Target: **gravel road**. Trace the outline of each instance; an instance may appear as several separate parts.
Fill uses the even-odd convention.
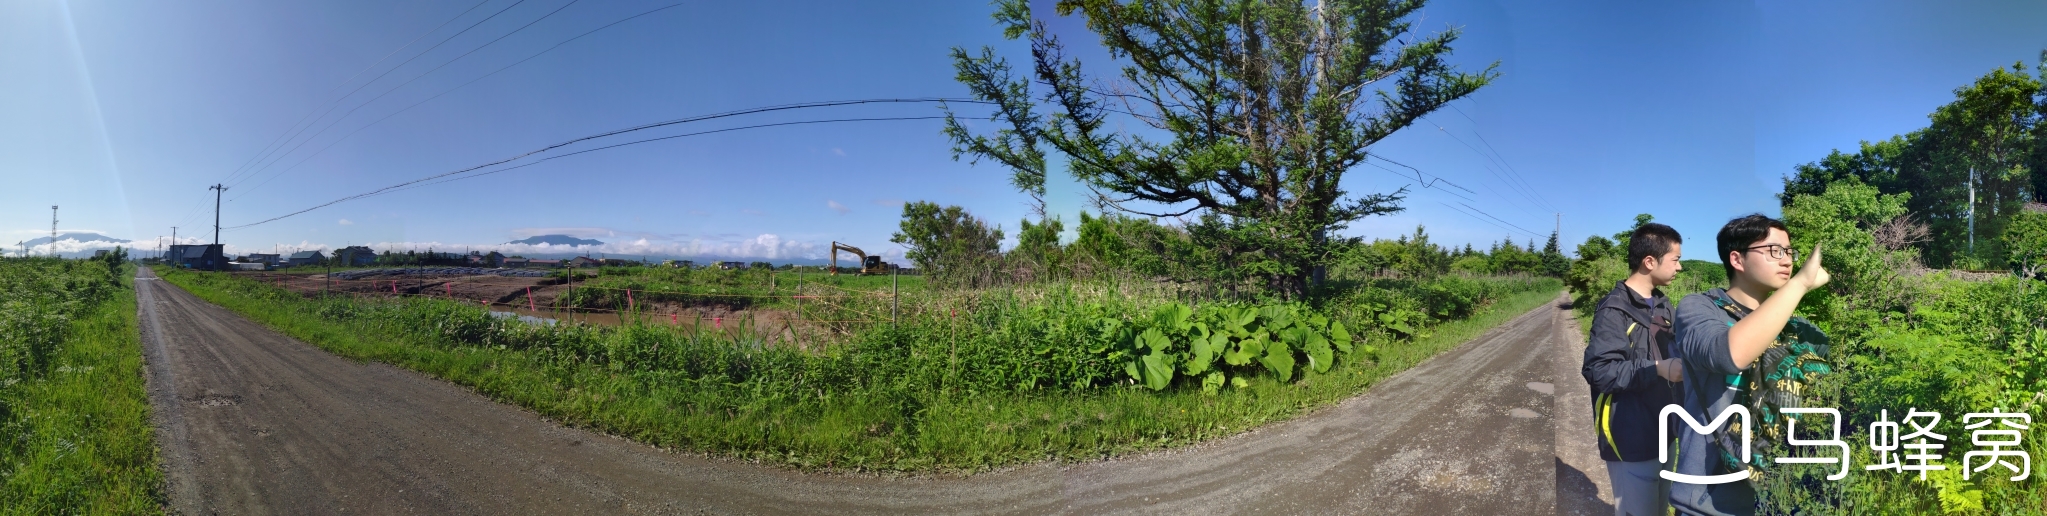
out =
[[[1557,411],[1582,411],[1581,403],[1554,399],[1556,382],[1581,384],[1576,375],[1558,376],[1557,354],[1577,332],[1557,304],[1545,305],[1375,386],[1366,394],[1298,419],[1191,448],[1078,464],[1043,463],[962,477],[903,478],[813,473],[679,454],[546,421],[532,412],[488,400],[468,389],[387,365],[340,358],[267,329],[157,279],[144,267],[136,283],[152,398],[173,511],[191,514],[565,514],[828,513],[832,514],[1005,513],[1547,514],[1556,511],[1566,465],[1556,445],[1568,432],[1554,419]]]
[[[1555,398],[1556,408],[1556,452],[1555,475],[1557,486],[1557,515],[1601,516],[1614,514],[1613,495],[1605,464],[1599,456],[1594,430],[1590,388],[1581,373],[1587,338],[1568,315],[1569,309],[1562,309],[1556,337],[1552,339],[1553,377],[1557,379]]]

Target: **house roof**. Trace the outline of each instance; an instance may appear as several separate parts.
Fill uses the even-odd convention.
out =
[[[296,252],[290,255],[290,259],[310,259],[320,257],[322,256],[319,251],[299,251],[301,252]]]

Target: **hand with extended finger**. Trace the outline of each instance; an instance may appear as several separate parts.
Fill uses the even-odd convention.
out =
[[[1822,250],[1820,245],[1816,244],[1804,266],[1798,270],[1791,280],[1792,284],[1797,285],[1808,291],[1817,289],[1828,283],[1831,275],[1822,267]]]
[[[1683,364],[1682,359],[1676,358],[1671,358],[1654,362],[1658,375],[1667,381],[1677,383],[1683,381]]]

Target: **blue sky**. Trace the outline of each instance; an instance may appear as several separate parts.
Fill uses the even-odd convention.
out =
[[[115,3],[32,0],[0,4],[0,159],[0,239],[23,240],[48,234],[50,204],[62,205],[60,228],[146,241],[177,231],[185,243],[210,240],[212,184],[226,181],[223,226],[253,222],[376,188],[489,162],[574,137],[649,122],[765,105],[857,98],[963,96],[947,57],[948,48],[991,45],[1015,62],[1029,59],[1025,46],[1003,40],[979,2],[693,2],[619,24],[481,80],[484,75],[595,27],[668,3],[491,0],[461,16],[477,2],[255,2]],[[1468,200],[1416,185],[1404,213],[1359,221],[1348,234],[1390,238],[1425,223],[1436,241],[1457,244],[1545,237],[1561,212],[1566,247],[1592,234],[1611,234],[1645,211],[1703,243],[1727,218],[1754,211],[1774,214],[1780,175],[1829,151],[1919,128],[1954,89],[1998,66],[2036,62],[2047,41],[2047,4],[2012,2],[1760,2],[1756,3],[1512,2],[1449,0],[1429,5],[1418,29],[1463,28],[1455,60],[1474,71],[1497,60],[1502,75],[1491,87],[1374,146],[1372,152],[1472,189]],[[231,252],[348,245],[478,247],[538,234],[559,233],[604,240],[606,253],[817,259],[833,239],[896,256],[901,249],[887,242],[905,199],[961,205],[1013,232],[1030,208],[997,167],[953,161],[935,120],[824,124],[734,131],[598,151],[488,176],[347,202],[267,224],[221,232]],[[352,108],[355,112],[251,175],[235,173],[302,118],[428,46],[502,8],[503,13],[346,97],[304,139]],[[634,133],[660,136],[754,124],[833,118],[934,116],[934,105],[833,107],[704,122]],[[1076,20],[1052,20],[1094,74],[1113,71]],[[1415,181],[1367,165],[1349,173],[1345,186],[1355,192],[1387,191]],[[1054,180],[1048,208],[1072,223],[1083,204],[1071,180]],[[537,19],[531,26],[459,60],[449,60]]]

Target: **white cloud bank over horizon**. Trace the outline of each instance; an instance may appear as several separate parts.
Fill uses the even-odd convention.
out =
[[[685,241],[642,238],[630,241],[609,242],[592,246],[577,246],[542,244],[488,244],[441,242],[378,242],[361,244],[379,252],[433,251],[462,253],[495,251],[508,255],[542,256],[587,255],[593,256],[695,259],[724,259],[754,261],[822,260],[827,258],[828,243],[787,240],[775,234],[761,234],[752,238],[709,240],[699,238]],[[305,250],[331,251],[342,246],[302,242],[257,248],[228,245],[224,251],[232,255],[276,252],[285,254]],[[887,248],[871,250],[893,261],[904,262],[901,250],[890,244]]]
[[[465,253],[495,251],[509,255],[544,256],[584,255],[618,257],[647,257],[651,259],[719,259],[753,261],[803,261],[828,259],[829,243],[789,240],[771,232],[748,238],[669,240],[642,237],[631,241],[608,242],[593,246],[530,244],[431,242],[380,242],[359,244],[380,252],[432,251]],[[153,256],[158,250],[174,243],[192,245],[210,243],[210,238],[180,236],[175,242],[167,236],[122,243],[61,240],[53,244],[29,246],[28,255],[46,255],[54,252],[72,255],[120,246],[132,250],[131,255],[140,257]],[[255,253],[288,255],[300,251],[320,251],[327,253],[344,246],[303,241],[296,243],[280,243],[263,246],[226,245],[223,251],[232,256]],[[893,262],[907,263],[902,250],[891,243],[864,249]],[[21,250],[16,246],[5,249],[7,256],[18,256]],[[597,236],[594,231],[578,231],[585,235]]]

